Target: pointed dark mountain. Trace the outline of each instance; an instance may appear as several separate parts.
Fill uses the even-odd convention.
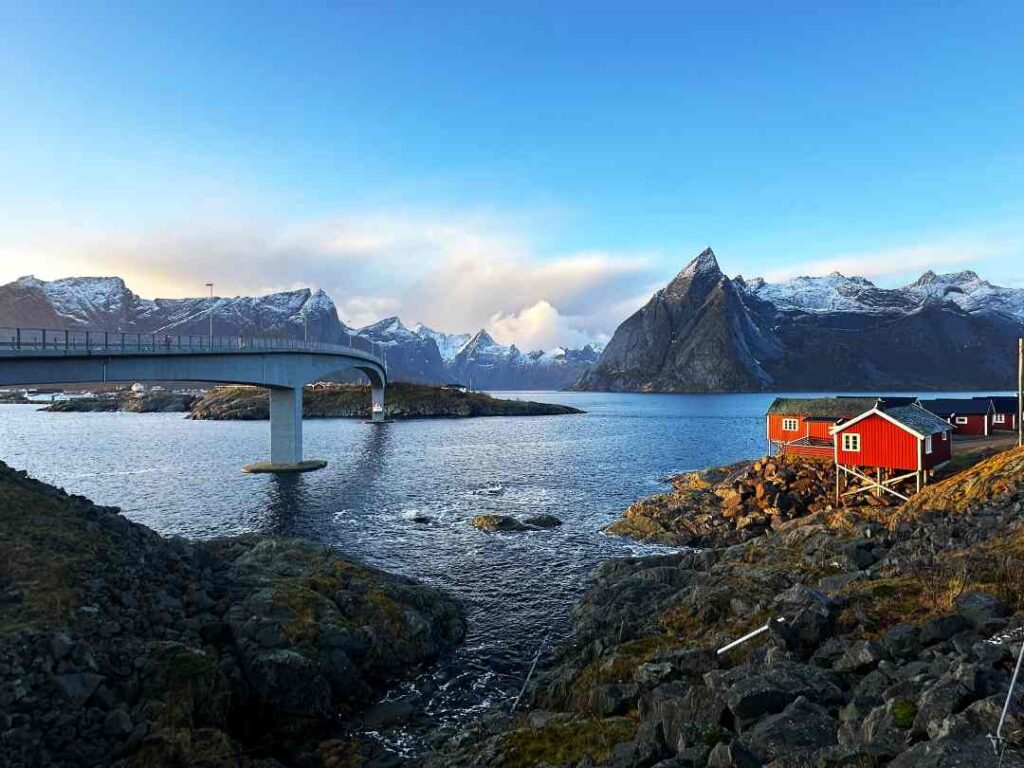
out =
[[[763,360],[779,353],[778,341],[761,329],[745,307],[742,297],[732,282],[722,273],[712,250],[708,248],[687,265],[667,286],[652,297],[649,302],[620,325],[595,366],[580,379],[576,388],[619,391],[685,392],[690,391],[751,391],[771,386],[772,380],[763,367]]]
[[[1014,388],[1016,338],[1024,333],[1024,290],[994,286],[970,271],[942,275],[929,271],[905,288],[881,289],[865,279],[834,273],[821,277],[799,277],[780,283],[726,277],[707,248],[643,308],[621,324],[596,365],[575,384],[578,389],[637,391],[855,390],[1008,389]]]

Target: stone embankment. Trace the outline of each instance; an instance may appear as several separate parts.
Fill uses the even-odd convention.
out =
[[[893,768],[992,767],[1000,763],[988,736],[995,732],[1024,630],[1024,448],[998,455],[934,486],[902,508],[855,507],[840,514],[810,510],[780,526],[758,525],[759,535],[745,534],[743,542],[667,555],[610,560],[596,571],[591,587],[575,609],[576,637],[533,687],[531,705],[513,717],[504,709],[453,739],[429,764],[444,767],[607,766],[617,768],[856,768],[887,765]],[[1013,700],[1004,732],[1002,767],[1023,766],[1024,715],[1019,698]],[[765,625],[768,631],[724,654],[716,652],[727,643]],[[790,493],[801,474],[797,471],[779,493]],[[827,477],[804,477],[827,488]],[[723,469],[722,477],[735,477],[736,467]]]
[[[482,393],[464,392],[446,388],[397,382],[388,386],[384,413],[388,419],[449,418],[579,414],[580,410],[564,405],[495,398]],[[220,420],[261,420],[269,418],[269,400],[266,390],[250,387],[220,387],[211,390],[193,405],[189,418]],[[371,418],[370,386],[338,384],[306,389],[303,398],[303,414],[305,418]]]
[[[373,747],[346,733],[362,711],[390,683],[416,672],[462,639],[466,626],[459,606],[438,591],[344,558],[322,546],[295,540],[255,536],[199,542],[165,538],[109,509],[35,481],[0,463],[0,766],[213,766],[254,767],[360,765]]]

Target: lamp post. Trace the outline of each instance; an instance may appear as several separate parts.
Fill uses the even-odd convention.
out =
[[[205,284],[209,289],[211,303],[209,313],[209,337],[211,350],[213,346],[213,292],[214,282],[209,282]]]

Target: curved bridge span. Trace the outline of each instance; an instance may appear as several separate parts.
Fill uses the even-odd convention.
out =
[[[270,470],[293,468],[302,465],[302,395],[304,384],[354,368],[365,374],[371,380],[373,421],[382,421],[387,374],[386,361],[368,341],[349,336],[348,344],[329,344],[280,338],[187,336],[160,334],[142,334],[89,330],[60,330],[0,327],[0,386],[145,381],[190,381],[256,385],[270,389]]]

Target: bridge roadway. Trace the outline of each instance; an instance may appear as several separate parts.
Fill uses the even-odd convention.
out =
[[[347,344],[329,344],[281,338],[188,336],[84,330],[0,328],[0,386],[152,381],[183,381],[257,385],[270,389],[270,462],[250,466],[257,471],[296,471],[324,466],[324,462],[304,462],[302,442],[302,392],[305,384],[354,368],[368,376],[372,390],[372,421],[382,421],[387,374],[386,361],[367,340],[349,336]]]

